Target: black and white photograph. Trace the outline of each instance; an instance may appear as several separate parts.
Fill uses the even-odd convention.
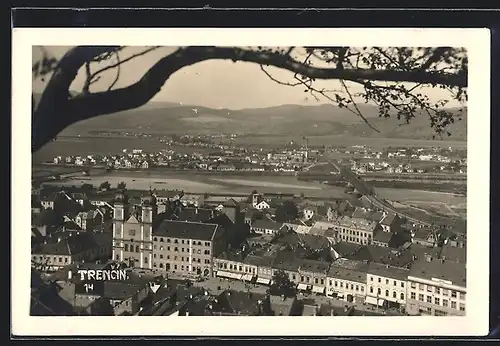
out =
[[[161,29],[80,29],[14,29],[13,85],[14,189],[19,191],[13,202],[13,304],[19,304],[14,320],[23,332],[50,335],[78,334],[161,335],[205,334],[286,335],[405,335],[458,335],[486,330],[488,302],[489,120],[489,32],[477,29],[362,29]],[[31,219],[26,216],[29,189],[31,198]],[[95,316],[110,318],[105,324]],[[129,316],[116,323],[115,316]]]

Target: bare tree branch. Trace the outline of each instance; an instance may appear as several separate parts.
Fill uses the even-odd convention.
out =
[[[108,59],[110,55],[122,49],[120,46],[80,46],[72,49],[59,61],[41,99],[36,113],[32,147],[35,151],[56,136],[61,130],[75,122],[101,115],[136,108],[145,104],[158,93],[171,75],[182,68],[207,60],[229,60],[256,63],[262,66],[272,66],[288,70],[294,73],[294,78],[315,92],[325,94],[322,91],[312,88],[311,84],[314,79],[334,79],[357,82],[365,80],[374,81],[407,82],[434,85],[443,85],[455,88],[467,88],[467,72],[465,68],[459,73],[450,73],[416,70],[405,71],[390,69],[372,69],[354,68],[351,63],[341,69],[316,67],[311,65],[309,61],[301,62],[282,52],[277,52],[270,50],[256,50],[227,47],[189,47],[181,48],[161,59],[146,72],[139,81],[127,87],[101,92],[78,95],[70,99],[68,95],[70,86],[80,69],[89,61]],[[95,80],[99,74],[158,48],[153,47],[97,71],[93,74]],[[301,80],[296,76],[304,76],[306,80]]]

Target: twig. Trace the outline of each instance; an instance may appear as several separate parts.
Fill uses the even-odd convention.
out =
[[[363,120],[370,128],[374,130],[378,133],[380,133],[380,130],[379,130],[372,125],[362,114],[352,96],[349,90],[344,81],[344,80],[341,79],[340,81],[345,90],[349,97],[353,105],[356,110],[358,116],[360,116]],[[347,109],[349,109],[348,106]]]
[[[116,76],[112,84],[109,86],[108,91],[109,91],[115,86],[119,79],[121,70],[120,60],[119,53],[117,52],[114,54],[116,55],[117,63],[117,71]]]

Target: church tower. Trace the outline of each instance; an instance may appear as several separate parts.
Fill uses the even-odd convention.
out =
[[[153,241],[152,237],[153,229],[153,222],[156,217],[158,212],[157,207],[156,198],[152,195],[141,198],[141,221],[140,219],[141,227],[141,257],[140,266],[141,268],[152,269],[153,249]]]
[[[113,234],[112,255],[112,259],[116,261],[123,261],[124,259],[123,249],[124,245],[123,243],[124,235],[124,224],[127,218],[128,210],[128,197],[123,193],[118,193],[115,197],[114,205],[113,222]]]

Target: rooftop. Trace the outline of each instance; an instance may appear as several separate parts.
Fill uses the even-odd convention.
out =
[[[187,239],[192,239],[210,241],[220,230],[219,226],[215,224],[201,223],[185,221],[164,220],[159,226],[158,228],[153,231],[153,236],[160,236],[176,238]]]
[[[377,226],[377,222],[366,219],[353,217],[343,216],[337,220],[340,226],[344,227],[366,231],[369,231],[373,232]]]
[[[408,275],[410,271],[408,269],[393,267],[389,265],[386,265],[378,263],[373,262],[368,265],[367,273],[370,274],[392,279],[401,280],[407,280]]]
[[[283,223],[277,222],[270,220],[255,220],[252,224],[252,228],[266,229],[275,230],[279,230],[283,227]]]
[[[366,283],[366,271],[368,266],[369,265],[363,262],[353,261],[341,258],[333,262],[328,273],[328,277],[337,278],[342,280],[346,280],[363,283]]]
[[[410,276],[421,278],[429,280],[434,279],[450,281],[454,285],[460,286],[466,288],[466,267],[465,263],[458,263],[443,261],[437,259],[433,259],[429,262],[424,259],[419,260],[414,262],[411,268],[409,275]]]
[[[372,221],[379,222],[384,218],[384,213],[379,211],[373,211],[365,208],[359,207],[354,210],[354,211],[352,215],[353,218],[357,218],[364,219]]]
[[[77,254],[102,246],[111,245],[112,239],[111,234],[104,232],[102,233],[86,232],[77,233],[73,232],[59,232],[49,239],[46,244],[42,244],[35,246],[32,250],[32,254],[59,255],[63,256]]]

